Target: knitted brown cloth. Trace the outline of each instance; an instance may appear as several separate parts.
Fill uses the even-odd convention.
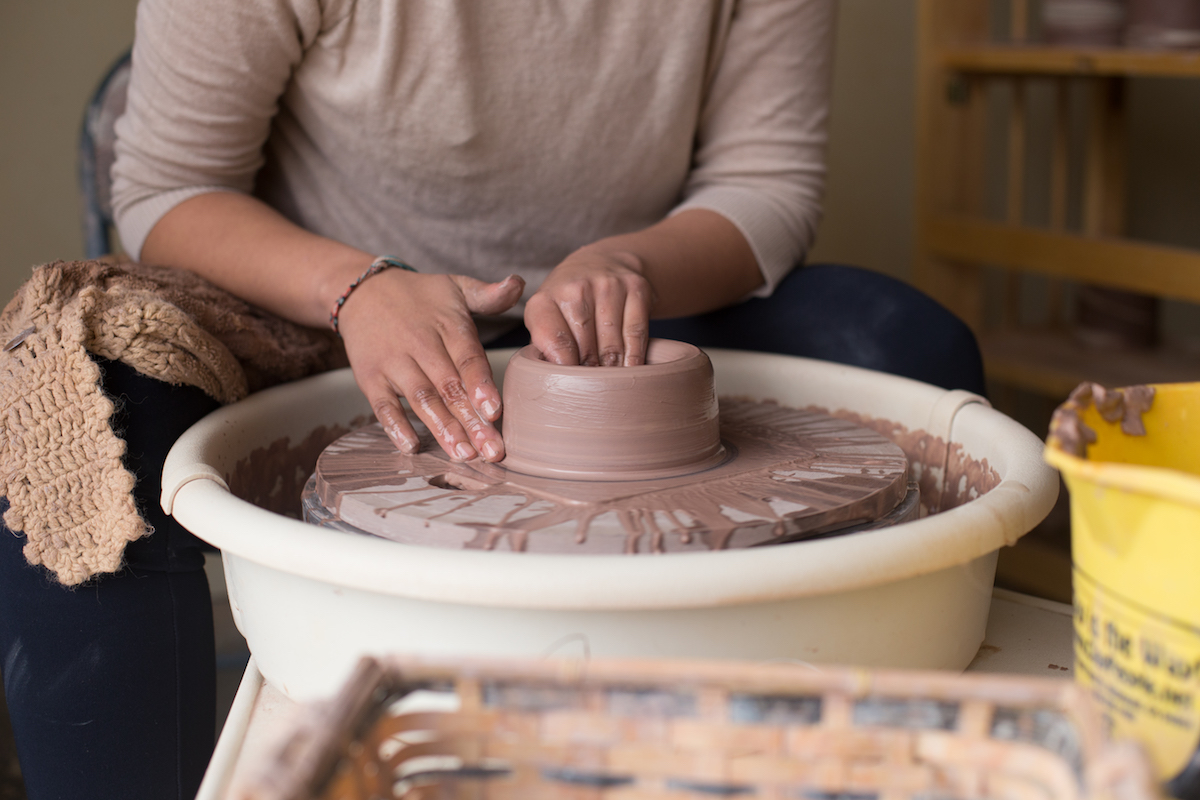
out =
[[[13,531],[23,531],[28,541],[23,550],[30,563],[46,565],[64,585],[79,584],[94,575],[119,570],[125,544],[151,532],[138,513],[131,494],[135,479],[121,464],[126,444],[110,428],[113,405],[100,389],[100,369],[87,353],[124,362],[144,374],[170,383],[192,385],[225,404],[256,390],[347,364],[344,352],[333,333],[309,329],[267,314],[190,273],[121,261],[54,262],[38,268],[0,316],[0,436],[0,494],[11,503],[3,521]]]

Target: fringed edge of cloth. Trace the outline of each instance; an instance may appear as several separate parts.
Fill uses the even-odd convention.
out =
[[[101,389],[101,370],[88,353],[123,362],[141,373],[169,383],[195,386],[221,403],[230,403],[258,389],[347,365],[343,348],[330,332],[309,329],[264,312],[188,272],[116,261],[55,262],[37,268],[0,316],[0,421],[0,495],[9,499],[4,524],[27,537],[23,552],[31,564],[46,566],[64,585],[77,585],[96,575],[121,569],[125,544],[152,532],[138,513],[132,494],[136,479],[124,466],[125,444],[110,426],[114,405]]]

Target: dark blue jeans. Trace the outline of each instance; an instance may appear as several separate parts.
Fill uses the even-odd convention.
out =
[[[126,465],[137,477],[135,496],[143,516],[155,532],[127,546],[125,568],[70,589],[58,584],[45,568],[28,565],[21,551],[25,539],[0,526],[0,647],[5,694],[29,800],[88,798],[122,800],[192,800],[215,743],[216,681],[212,610],[200,541],[163,513],[159,505],[161,468],[167,452],[181,432],[218,405],[196,388],[171,386],[142,376],[123,364],[99,359],[104,372],[103,387],[118,402],[113,425],[127,441]]]
[[[873,369],[918,380],[949,389],[963,389],[985,395],[982,360],[974,335],[964,323],[921,291],[888,276],[858,268],[836,265],[809,265],[792,272],[769,298],[753,298],[740,304],[698,316],[651,322],[651,336],[691,342],[701,347],[728,348],[800,356]],[[522,327],[489,344],[495,347],[528,344],[528,334]]]
[[[0,648],[6,695],[30,800],[85,797],[130,800],[193,797],[214,744],[215,680],[211,610],[199,541],[159,510],[161,464],[174,439],[217,404],[195,388],[163,385],[115,362],[104,362],[106,391],[119,401],[115,425],[129,444],[127,464],[139,478],[135,494],[143,514],[156,532],[128,546],[126,569],[75,588],[62,588],[43,568],[28,566],[21,553],[22,537],[0,529]],[[772,296],[697,317],[654,322],[652,334],[707,346],[757,350],[819,358],[891,372],[949,388],[983,392],[982,365],[973,336],[963,324],[923,294],[902,283],[875,273],[840,266],[811,266],[795,271]],[[528,342],[528,334],[521,328],[489,344],[508,347]]]
[[[884,275],[862,269],[836,265],[810,265],[792,272],[769,298],[754,298],[741,304],[696,317],[655,322],[652,335],[688,341],[702,347],[720,347],[760,351],[807,357],[862,367],[911,378],[948,389],[962,389],[985,395],[982,359],[974,335],[964,323],[925,294],[907,284]]]

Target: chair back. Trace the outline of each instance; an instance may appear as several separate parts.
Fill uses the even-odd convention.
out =
[[[109,70],[94,93],[86,109],[79,144],[79,182],[81,197],[81,209],[86,258],[97,258],[112,252],[111,231],[113,220],[111,186],[111,170],[115,157],[115,121],[124,113],[131,65],[130,53],[126,52]]]

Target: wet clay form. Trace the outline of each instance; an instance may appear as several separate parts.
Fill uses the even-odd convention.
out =
[[[505,373],[503,429],[508,455],[501,464],[451,462],[418,422],[424,450],[412,457],[398,452],[377,423],[348,434],[325,449],[304,493],[304,515],[310,522],[426,546],[559,553],[632,553],[712,550],[768,544],[883,526],[917,517],[919,493],[909,482],[905,452],[881,434],[825,413],[715,395],[711,362],[701,350],[683,343],[653,339],[644,367],[562,367],[545,362],[532,346],[515,353]]]
[[[524,347],[508,363],[503,388],[504,409],[503,432],[507,454],[503,464],[507,469],[529,475],[578,480],[633,480],[663,478],[700,472],[721,463],[728,455],[722,446],[711,362],[698,347],[680,342],[653,339],[647,354],[647,365],[634,368],[563,367],[546,362],[534,346]]]

